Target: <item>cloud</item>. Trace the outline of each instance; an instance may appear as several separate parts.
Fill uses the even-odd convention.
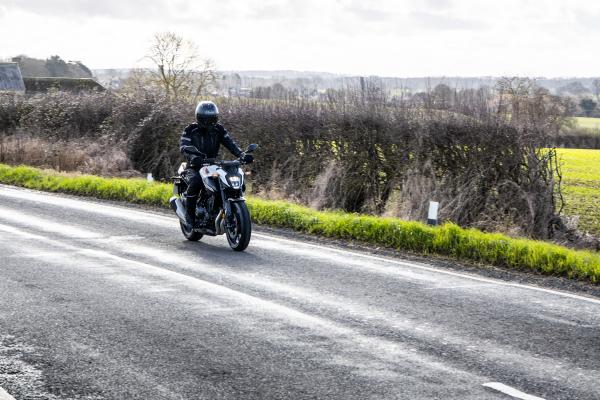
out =
[[[425,12],[420,11],[418,12],[411,12],[408,17],[418,25],[416,26],[432,30],[446,31],[455,30],[482,30],[487,28],[487,25],[481,21],[448,15],[439,13]]]
[[[208,0],[0,0],[0,37],[19,37],[19,41],[4,41],[0,47],[1,57],[24,53],[39,57],[59,54],[66,59],[80,59],[92,67],[132,67],[143,55],[154,33],[158,31],[172,31],[198,43],[204,56],[214,58],[222,69],[282,69],[327,70],[332,72],[410,76],[484,74],[588,75],[597,73],[597,55],[589,48],[600,39],[600,29],[595,25],[600,16],[600,5],[586,0],[549,0],[540,8],[538,0],[504,0],[500,2],[471,0]],[[572,54],[577,54],[579,62],[573,63]]]
[[[309,16],[309,5],[307,1],[300,2],[292,0],[283,0],[285,1],[273,2],[266,4],[262,1],[256,4],[249,4],[247,15],[250,18],[255,18],[263,20],[280,20],[301,19]]]
[[[393,18],[395,13],[388,10],[386,10],[381,7],[376,8],[372,7],[367,7],[361,3],[358,4],[354,3],[345,7],[346,10],[361,20],[375,22],[379,22],[388,21]]]
[[[54,16],[61,15],[100,16],[105,17],[128,18],[152,15],[160,15],[160,10],[165,7],[166,2],[158,1],[153,1],[132,0],[128,1],[112,0],[105,0],[101,1],[93,0],[81,0],[77,1],[65,0],[8,0],[6,4],[9,8],[19,9],[30,13],[42,15],[50,15]]]
[[[126,0],[52,0],[5,0],[6,8],[19,10],[38,15],[46,15],[55,17],[62,16],[101,17],[124,19],[157,18],[168,19],[168,18],[188,15],[189,19],[194,18],[194,14],[190,10],[190,4],[198,3],[203,4],[208,1],[200,0],[193,2],[182,0]],[[220,0],[221,5],[229,4],[230,0]]]
[[[574,12],[576,24],[575,25],[586,30],[592,30],[597,31],[600,23],[600,12],[594,12],[591,10],[578,10]]]
[[[426,0],[422,1],[428,6],[431,8],[431,7],[435,9],[448,9],[453,7],[453,1],[451,0]]]

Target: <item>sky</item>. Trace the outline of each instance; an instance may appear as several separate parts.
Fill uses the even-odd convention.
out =
[[[600,1],[588,0],[362,0],[79,0],[0,0],[0,59],[20,54],[43,59],[56,54],[67,60],[80,60],[92,69],[143,67],[150,66],[144,58],[155,32],[171,31],[196,42],[202,56],[213,59],[220,70],[279,70],[322,71],[352,75],[371,75],[405,77],[442,76],[494,76],[579,77],[600,76]]]

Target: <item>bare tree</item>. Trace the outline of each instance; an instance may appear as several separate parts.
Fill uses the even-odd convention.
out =
[[[529,78],[511,77],[501,77],[496,83],[496,89],[498,93],[498,111],[502,114],[509,120],[516,122],[520,121],[522,117],[523,105],[531,94],[535,86],[535,82]]]
[[[563,125],[568,122],[568,117],[572,108],[572,101],[569,97],[554,96],[546,89],[536,85],[535,81],[529,78],[511,77],[504,77],[497,80],[496,87],[498,105],[497,109],[499,114],[507,121],[514,125],[522,127],[527,126],[542,130],[549,134],[557,134]]]
[[[192,78],[191,85],[193,89],[193,99],[194,101],[208,93],[210,89],[215,83],[219,78],[214,61],[210,59],[204,59],[200,69],[196,71],[192,74]]]
[[[152,75],[156,84],[160,86],[168,97],[190,96],[195,99],[206,94],[210,85],[214,83],[217,77],[214,62],[208,59],[200,59],[197,46],[192,42],[172,32],[155,33],[153,42],[146,57],[156,65],[156,70],[152,71]]]
[[[136,68],[131,70],[126,78],[122,81],[119,89],[124,92],[137,92],[150,89],[157,89],[157,85],[154,85],[155,81],[153,74],[149,70],[138,68]],[[158,89],[163,90],[159,86]]]

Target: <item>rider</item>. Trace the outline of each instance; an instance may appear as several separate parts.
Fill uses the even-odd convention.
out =
[[[182,133],[180,140],[180,150],[187,160],[187,167],[182,175],[188,186],[185,194],[186,222],[187,226],[194,226],[196,206],[199,193],[204,187],[199,171],[205,158],[216,158],[222,143],[233,155],[246,163],[252,163],[253,156],[242,151],[222,125],[218,123],[219,112],[217,107],[212,101],[200,101],[197,106],[195,112],[197,122],[186,127]]]

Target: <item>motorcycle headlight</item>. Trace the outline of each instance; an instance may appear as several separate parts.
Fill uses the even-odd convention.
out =
[[[228,177],[228,180],[232,188],[240,188],[241,184],[241,178],[238,176],[234,175]]]

